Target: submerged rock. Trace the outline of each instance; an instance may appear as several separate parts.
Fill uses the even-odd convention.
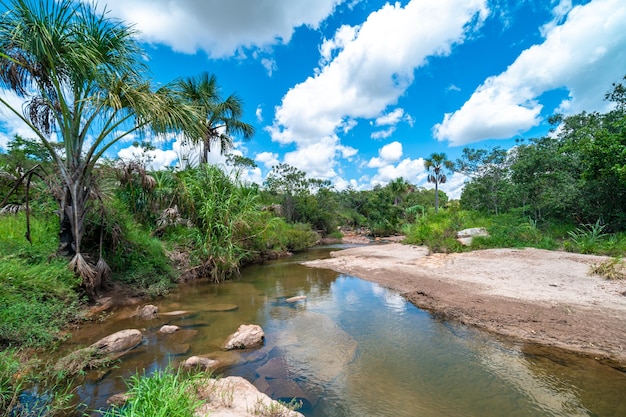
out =
[[[201,369],[205,370],[218,368],[219,361],[212,359],[204,357],[197,356],[193,356],[184,361],[183,367],[187,368],[196,369]]]
[[[252,324],[242,324],[235,333],[229,336],[223,346],[224,350],[245,349],[256,347],[263,345],[265,337],[263,330],[260,326]]]
[[[300,301],[306,300],[307,298],[306,296],[302,295],[298,296],[296,296],[288,298],[285,301],[288,303],[294,303]]]

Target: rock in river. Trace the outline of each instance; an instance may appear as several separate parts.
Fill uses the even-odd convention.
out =
[[[223,346],[224,350],[245,349],[256,347],[263,345],[265,336],[261,327],[253,324],[242,324],[235,333],[229,336]]]

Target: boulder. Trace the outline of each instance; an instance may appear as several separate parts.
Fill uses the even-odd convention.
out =
[[[108,354],[113,354],[125,352],[135,347],[141,343],[143,339],[143,336],[140,330],[134,329],[125,329],[117,332],[99,340],[90,346],[90,348],[94,348],[103,353]]]
[[[136,317],[140,319],[150,320],[154,319],[158,317],[158,307],[157,307],[153,305],[146,305],[142,307],[137,309],[134,315],[134,317]]]
[[[458,242],[465,246],[471,246],[474,237],[488,237],[490,236],[486,229],[481,227],[476,228],[470,228],[459,231],[456,236]]]
[[[117,359],[141,343],[143,339],[141,331],[134,329],[128,329],[117,332],[99,340],[88,347],[75,351],[60,359],[55,365],[55,370],[63,370],[70,375],[74,375],[79,373],[86,368],[96,368],[107,365],[111,359]]]
[[[254,385],[241,377],[231,376],[226,378],[214,379],[207,379],[198,389],[198,393],[201,400],[208,400],[194,414],[199,417],[251,417],[268,415],[288,417],[305,417],[300,413],[291,410],[257,390]]]
[[[263,331],[260,326],[252,324],[242,324],[235,333],[229,336],[225,343],[223,345],[223,349],[227,350],[242,349],[246,349],[261,346],[263,345],[265,336]]]
[[[175,325],[163,325],[159,330],[158,332],[164,334],[170,334],[180,330],[180,327],[179,327]]]

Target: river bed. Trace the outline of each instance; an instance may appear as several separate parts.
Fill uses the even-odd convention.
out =
[[[76,391],[91,410],[106,406],[107,397],[125,390],[124,379],[138,371],[148,373],[171,364],[175,365],[190,356],[219,352],[221,343],[243,323],[258,324],[265,330],[266,342],[261,349],[237,353],[235,363],[222,371],[223,375],[243,376],[274,398],[288,400],[295,397],[303,401],[302,413],[307,417],[393,416],[626,416],[626,374],[589,359],[495,337],[475,329],[441,320],[407,302],[400,294],[370,282],[328,270],[304,267],[298,262],[325,257],[338,247],[315,248],[293,257],[244,268],[240,278],[218,285],[196,283],[184,285],[165,299],[155,302],[161,314],[157,320],[141,321],[132,317],[135,307],[119,309],[96,323],[84,326],[74,333],[64,352],[86,345],[121,329],[140,328],[146,340],[107,374],[91,374]],[[164,324],[175,324],[182,329],[172,335],[162,335],[156,332]],[[287,298],[306,295],[306,300],[290,303]],[[176,311],[186,312],[170,316],[164,314]]]

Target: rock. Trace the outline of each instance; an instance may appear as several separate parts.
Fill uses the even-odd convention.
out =
[[[125,352],[135,347],[141,343],[143,339],[143,336],[140,330],[134,329],[128,329],[120,331],[101,339],[90,346],[90,348],[94,348],[103,353],[109,354]]]
[[[229,336],[223,346],[224,350],[242,349],[246,349],[263,345],[264,341],[264,333],[260,326],[252,324],[242,324],[235,333]]]
[[[170,334],[180,330],[180,327],[179,327],[175,325],[163,325],[159,330],[158,332],[164,334]]]
[[[107,399],[106,403],[111,406],[115,406],[119,408],[125,405],[131,397],[128,393],[119,393],[113,395]]]
[[[154,319],[158,317],[158,307],[157,307],[153,305],[146,305],[141,308],[138,308],[134,315],[134,317],[140,318],[141,319],[150,320]]]
[[[273,400],[268,396],[258,391],[253,384],[241,377],[230,376],[226,378],[214,379],[207,379],[198,389],[200,399],[207,400],[194,414],[199,417],[250,417],[268,415],[290,417],[304,417],[301,413],[291,411],[278,402]]]
[[[285,301],[288,303],[293,303],[307,299],[307,297],[303,295],[299,295],[301,296],[296,296],[289,298],[288,297]]]
[[[183,367],[187,368],[196,369],[201,369],[205,370],[210,369],[215,369],[219,366],[219,361],[212,359],[204,357],[196,356],[192,356],[183,362]]]
[[[167,316],[174,316],[188,314],[189,312],[190,311],[180,310],[175,310],[177,311],[166,312],[160,313],[160,315]]]
[[[471,246],[474,237],[489,237],[489,234],[485,228],[479,227],[481,228],[471,228],[462,230],[457,233],[457,241],[465,246]]]
[[[87,368],[97,368],[106,364],[112,359],[116,359],[123,355],[141,343],[143,339],[141,331],[134,329],[128,329],[117,332],[99,340],[88,347],[75,351],[60,359],[53,367],[57,370],[63,370],[70,375],[75,375]]]

